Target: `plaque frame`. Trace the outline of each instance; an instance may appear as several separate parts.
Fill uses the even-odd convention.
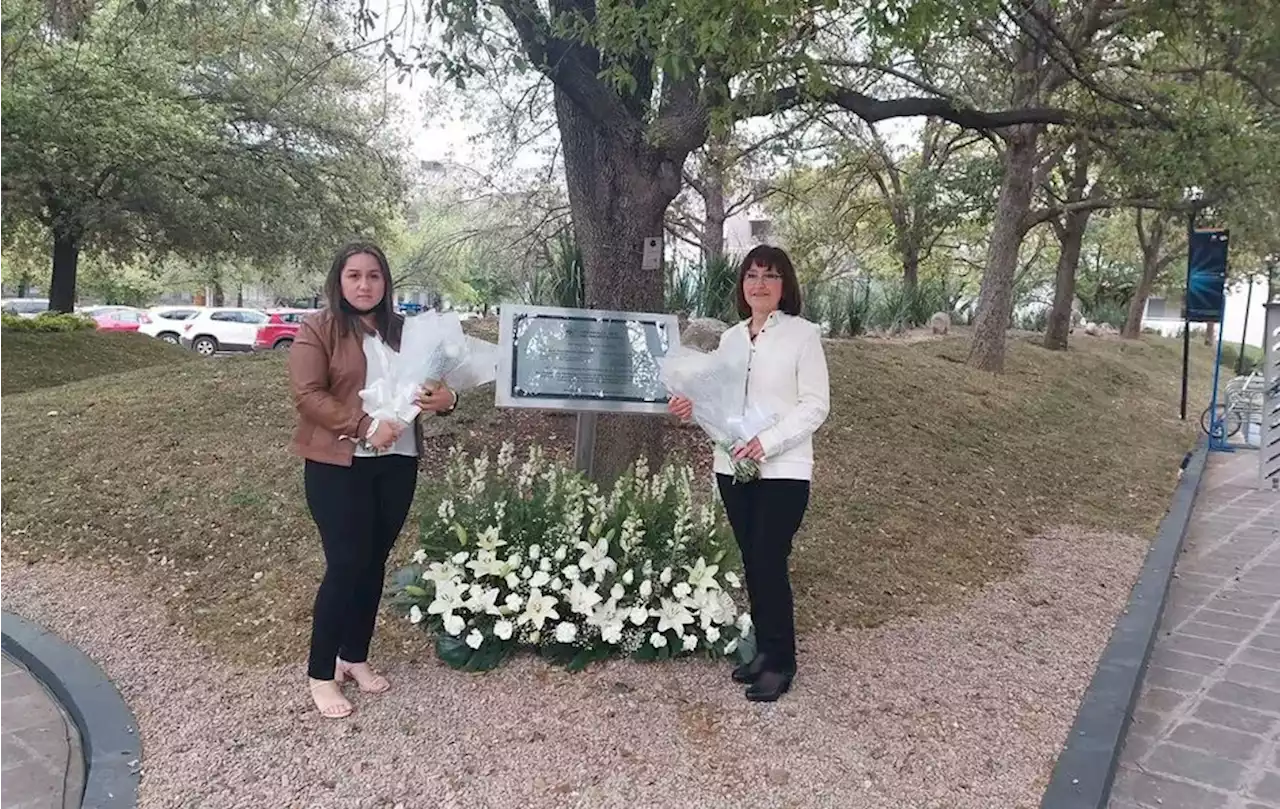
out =
[[[513,390],[515,365],[514,358],[515,345],[514,332],[517,319],[527,317],[550,317],[580,319],[637,321],[660,325],[665,328],[668,340],[668,352],[680,346],[679,322],[676,315],[665,313],[650,313],[540,306],[504,303],[499,308],[499,354],[495,390],[495,406],[502,407],[584,413],[617,413],[647,415],[661,415],[667,412],[667,396],[648,402],[609,400],[596,397],[557,397],[545,396],[529,397],[515,396]]]

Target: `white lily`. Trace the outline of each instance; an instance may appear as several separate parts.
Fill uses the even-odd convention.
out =
[[[455,610],[463,607],[464,597],[464,592],[459,583],[451,580],[436,582],[434,600],[428,605],[427,614],[448,616]]]
[[[529,581],[530,588],[541,588],[546,586],[551,580],[550,574],[545,571],[539,570],[532,577]]]
[[[500,539],[500,528],[496,525],[492,525],[481,532],[477,538],[477,547],[482,550],[489,551],[496,551],[497,548],[508,544],[506,541]]]
[[[543,595],[540,590],[534,589],[530,595],[525,610],[518,619],[518,623],[522,625],[528,623],[534,625],[538,630],[542,629],[548,619],[560,619],[560,614],[555,608],[558,602],[555,596]]]
[[[707,565],[704,557],[699,557],[696,563],[691,567],[687,567],[689,585],[696,589],[719,589],[719,583],[714,579],[719,570],[719,565]],[[727,579],[729,574],[725,574]]]
[[[411,556],[411,562],[415,564],[421,564],[425,562],[427,558],[427,554],[425,550],[421,549],[417,549]]]
[[[664,597],[661,601],[660,609],[651,611],[651,616],[659,618],[658,631],[663,632],[673,629],[679,634],[683,634],[684,626],[694,623],[695,619],[681,603]]]
[[[609,547],[608,538],[604,537],[594,544],[583,542],[578,543],[577,547],[584,551],[578,563],[579,570],[592,572],[598,582],[609,573],[617,570],[617,564],[609,555]]]
[[[444,581],[452,581],[458,579],[461,575],[461,569],[450,562],[433,562],[422,575],[422,579],[428,581],[438,583]]]
[[[568,598],[571,610],[575,613],[583,615],[590,615],[594,607],[604,600],[594,587],[588,587],[580,581],[575,581],[569,591]]]
[[[470,555],[467,551],[461,551],[453,555],[452,560],[455,565],[462,565],[467,561]]]
[[[500,593],[499,587],[486,589],[479,585],[472,585],[470,589],[470,597],[464,605],[475,614],[501,615],[501,613],[497,605],[497,600]]]

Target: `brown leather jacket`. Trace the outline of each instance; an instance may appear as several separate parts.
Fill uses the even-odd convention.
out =
[[[356,444],[352,439],[364,438],[372,419],[364,412],[359,393],[366,383],[366,361],[362,345],[363,335],[354,333],[340,337],[337,319],[326,309],[304,318],[291,347],[288,362],[291,391],[298,417],[291,450],[302,457],[313,461],[344,466],[351,466]],[[386,339],[392,348],[398,349],[404,317],[396,314]],[[422,432],[419,418],[413,426],[419,459],[422,455]]]

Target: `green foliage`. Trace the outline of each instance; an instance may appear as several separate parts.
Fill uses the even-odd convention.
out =
[[[730,256],[718,256],[709,261],[697,261],[685,263],[671,262],[667,267],[666,290],[666,310],[672,312],[685,312],[691,316],[712,318],[734,324],[739,318],[736,301],[736,290],[738,267],[738,260]]]
[[[571,229],[566,229],[559,232],[552,243],[547,247],[546,271],[549,284],[550,300],[555,306],[570,308],[578,308],[586,306],[585,272],[581,250],[573,236]]]
[[[206,256],[219,255],[269,266],[288,256],[318,262],[348,233],[377,237],[400,193],[400,170],[369,60],[335,49],[343,34],[336,18],[292,6],[225,0],[198,4],[134,3],[115,0],[74,4],[82,16],[69,32],[45,11],[62,4],[15,0],[4,5],[3,130],[6,244],[11,224],[35,225],[93,253]]]
[[[0,323],[5,331],[24,332],[55,333],[74,332],[95,329],[97,324],[90,318],[81,315],[51,312],[43,312],[32,318],[24,318],[5,312],[0,315]]]

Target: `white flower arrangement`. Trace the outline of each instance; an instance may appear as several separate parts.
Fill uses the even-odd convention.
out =
[[[538,447],[532,448],[523,463],[517,463],[511,445],[503,445],[495,462],[453,451],[442,490],[428,511],[411,565],[398,573],[395,602],[413,623],[435,634],[437,654],[453,667],[474,671],[494,668],[517,649],[531,649],[576,671],[601,658],[629,655],[645,661],[698,653],[717,656],[733,654],[750,623],[729,592],[741,586],[737,573],[723,568],[731,537],[716,508],[695,505],[691,470],[670,465],[652,474],[642,460],[620,478],[607,496],[580,474],[546,459]]]

